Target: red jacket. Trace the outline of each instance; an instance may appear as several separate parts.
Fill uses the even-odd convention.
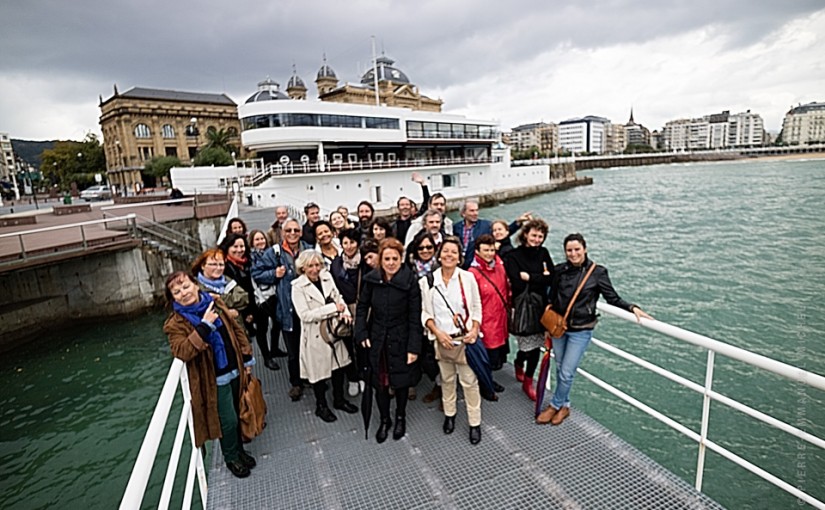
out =
[[[482,303],[482,321],[480,329],[483,336],[483,343],[488,350],[500,347],[508,341],[508,316],[511,303],[511,289],[502,260],[497,255],[491,266],[475,254],[470,269],[477,281]]]

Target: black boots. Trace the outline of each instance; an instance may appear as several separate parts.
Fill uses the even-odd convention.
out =
[[[358,412],[358,407],[352,404],[349,401],[341,399],[343,400],[338,401],[333,404],[334,409],[343,411],[349,414],[354,414]]]
[[[405,416],[396,414],[396,419],[395,426],[393,432],[393,439],[398,440],[404,437],[406,429],[406,423]]]
[[[239,452],[239,459],[242,464],[246,466],[250,470],[256,467],[257,464],[255,459],[247,452],[243,450]]]
[[[392,420],[388,418],[382,419],[378,429],[376,433],[376,440],[378,444],[385,442],[388,436],[389,431],[392,426]]]
[[[315,414],[324,421],[328,423],[334,422],[338,419],[332,412],[326,404],[317,404]]]
[[[453,433],[455,426],[455,416],[445,416],[443,427],[443,431],[445,434],[449,434]]]
[[[250,474],[250,469],[240,460],[234,461],[226,462],[226,465],[229,470],[235,477],[242,478],[248,477]]]
[[[474,445],[478,444],[481,440],[481,431],[480,426],[471,426],[469,433],[469,439],[471,444]]]

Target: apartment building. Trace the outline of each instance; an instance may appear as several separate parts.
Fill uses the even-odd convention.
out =
[[[595,116],[585,116],[587,117],[571,119],[560,122],[558,126],[559,134],[559,143],[561,147],[573,153],[582,153],[584,152],[598,154],[605,152],[605,126],[611,123],[608,119]]]
[[[825,142],[825,103],[812,102],[804,105],[798,105],[787,112],[784,119],[781,136],[783,142],[794,145],[799,144],[804,144],[821,143]]]

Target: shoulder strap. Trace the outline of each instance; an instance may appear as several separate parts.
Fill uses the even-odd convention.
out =
[[[563,318],[563,322],[566,323],[569,314],[580,292],[587,281],[595,269],[597,265],[594,261],[582,280],[579,284],[568,306]]]
[[[478,270],[478,273],[488,281],[494,289],[501,300],[506,309],[507,303],[503,296],[501,292],[498,288],[492,281],[482,270]]]
[[[428,286],[431,290],[434,286],[434,276],[432,271],[426,274],[425,277],[427,280]]]

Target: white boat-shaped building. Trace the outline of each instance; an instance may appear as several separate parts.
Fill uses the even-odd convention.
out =
[[[411,179],[412,172],[417,172],[428,180],[430,191],[443,193],[448,199],[485,196],[506,189],[534,187],[549,183],[548,166],[510,168],[509,148],[500,142],[500,129],[497,122],[387,104],[421,104],[422,98],[430,103],[424,106],[439,111],[441,102],[421,96],[404,74],[391,66],[392,61],[383,57],[377,60],[377,84],[372,69],[363,76],[361,85],[324,86],[332,72],[325,64],[318,73],[319,101],[303,100],[306,90],[300,78],[293,76],[287,89],[289,96],[278,90],[278,84],[268,79],[260,83],[257,91],[237,108],[242,128],[241,139],[244,149],[255,153],[255,159],[224,169],[176,169],[173,173],[174,185],[186,193],[224,190],[236,180],[255,206],[268,207],[283,204],[300,208],[308,202],[317,202],[325,211],[342,204],[351,207],[362,200],[370,200],[378,210],[393,208],[398,197],[405,195],[419,203],[422,191]],[[296,86],[304,92],[303,96],[294,94]]]

